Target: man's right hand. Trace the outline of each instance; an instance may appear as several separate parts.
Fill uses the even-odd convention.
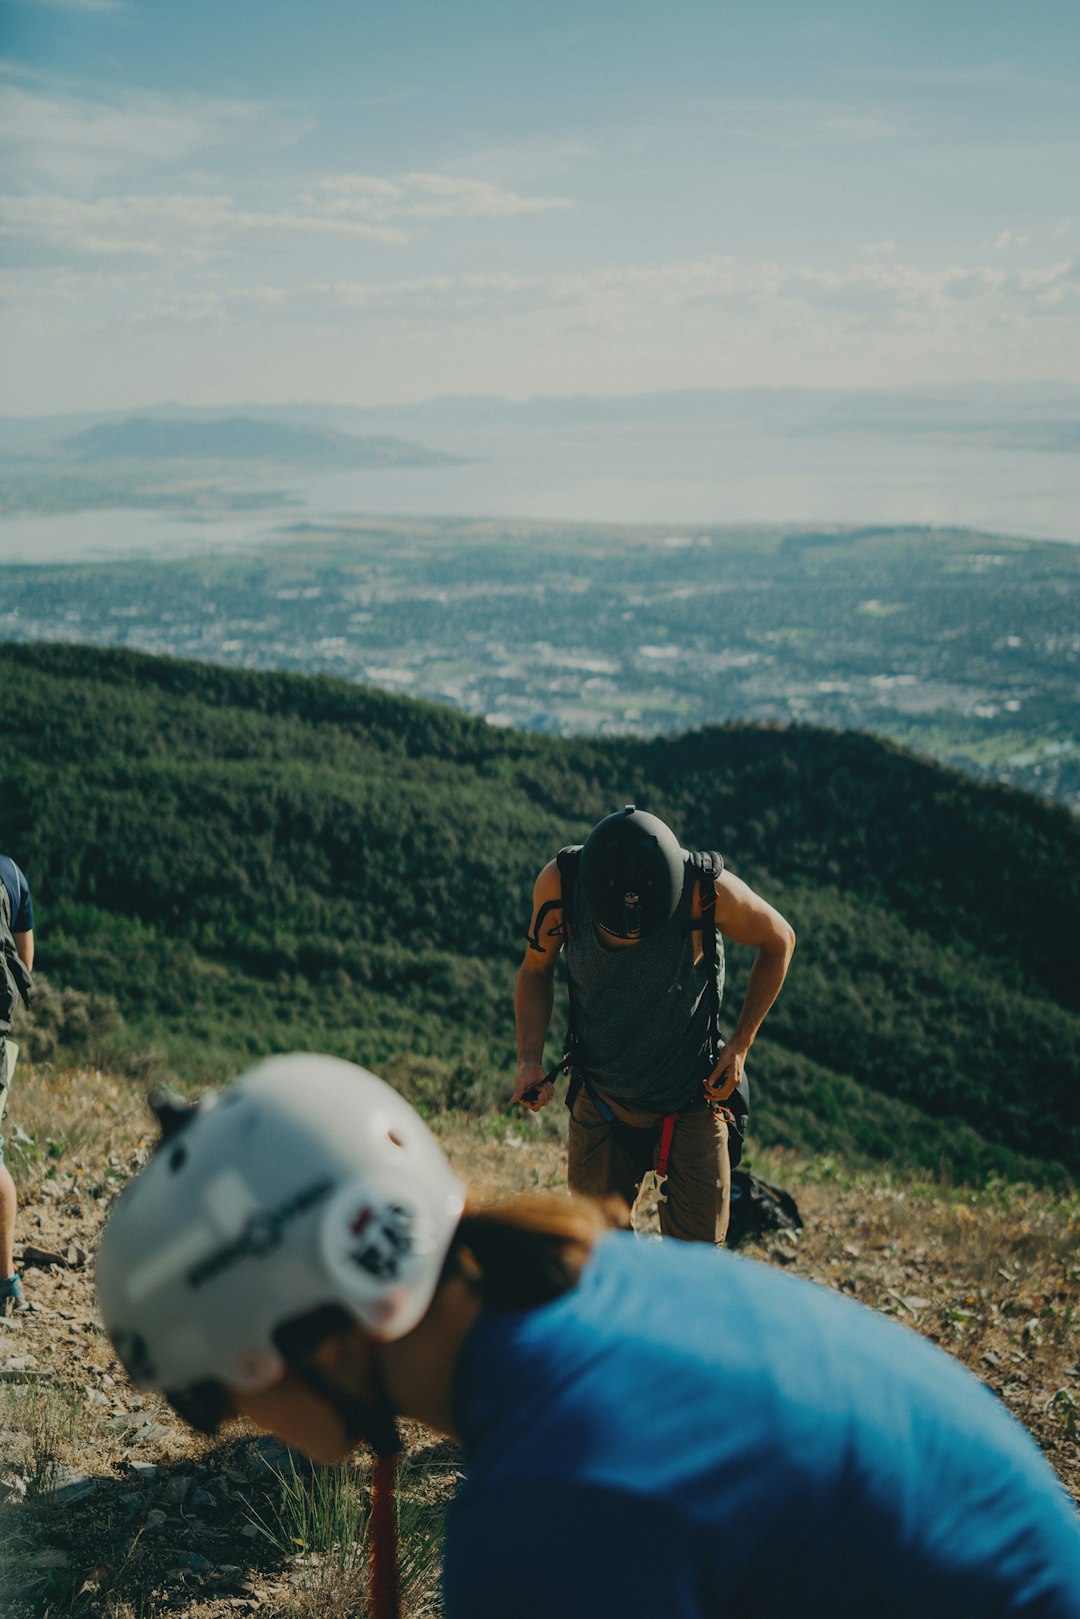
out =
[[[551,1102],[554,1096],[554,1085],[546,1079],[546,1071],[540,1063],[531,1062],[520,1064],[517,1072],[515,1090],[510,1104],[519,1103],[535,1113]]]

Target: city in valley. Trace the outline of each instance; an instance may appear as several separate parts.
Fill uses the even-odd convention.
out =
[[[0,638],[120,646],[241,666],[327,673],[456,706],[498,724],[566,734],[667,733],[735,719],[871,730],[978,775],[1008,781],[1075,807],[1080,806],[1080,749],[1076,729],[1080,618],[1076,609],[1079,557],[1069,545],[943,529],[901,528],[795,530],[775,526],[694,529],[438,519],[292,520],[279,507],[277,527],[260,543],[189,556],[5,568]]]

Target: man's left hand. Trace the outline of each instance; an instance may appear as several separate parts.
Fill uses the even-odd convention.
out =
[[[729,1042],[720,1052],[712,1072],[704,1082],[705,1095],[712,1101],[725,1102],[738,1086],[743,1077],[745,1065],[745,1053]]]

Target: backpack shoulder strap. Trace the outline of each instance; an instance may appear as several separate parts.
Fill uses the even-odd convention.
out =
[[[560,879],[560,899],[546,901],[541,907],[535,918],[533,931],[525,933],[530,949],[539,953],[545,953],[545,947],[542,941],[542,926],[551,911],[560,911],[563,935],[568,938],[573,920],[573,907],[577,873],[580,858],[581,846],[575,845],[562,848],[556,856]]]
[[[692,928],[696,932],[700,924],[703,935],[703,949],[706,945],[705,935],[709,934],[708,947],[715,953],[715,882],[725,869],[722,856],[715,852],[704,851],[689,853],[687,863],[695,875],[701,916],[692,918]]]
[[[580,864],[582,845],[570,845],[560,850],[556,857],[560,876],[563,920],[564,929],[566,937],[570,937],[575,924],[575,904],[577,880]]]
[[[721,875],[725,868],[723,857],[716,851],[689,852],[687,859],[690,866],[698,875],[699,882],[712,883]]]
[[[564,945],[573,937],[575,930],[575,903],[582,845],[570,845],[560,850],[556,858],[560,875]],[[566,975],[567,997],[567,1023],[560,1066],[570,1077],[566,1099],[567,1108],[572,1109],[582,1081],[573,1071],[572,1054],[577,1042],[577,1015],[572,977],[568,970]]]
[[[709,1043],[714,1054],[722,1047],[719,1030],[720,997],[717,979],[717,945],[715,915],[715,882],[724,870],[723,857],[717,852],[702,851],[689,854],[688,865],[695,874],[701,915],[692,919],[692,925],[695,931],[700,927],[702,946],[702,963],[706,973],[709,1013]]]

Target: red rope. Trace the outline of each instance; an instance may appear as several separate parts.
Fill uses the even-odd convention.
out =
[[[399,1602],[395,1487],[396,1457],[376,1457],[370,1526],[371,1570],[371,1603],[372,1619],[399,1619]]]

